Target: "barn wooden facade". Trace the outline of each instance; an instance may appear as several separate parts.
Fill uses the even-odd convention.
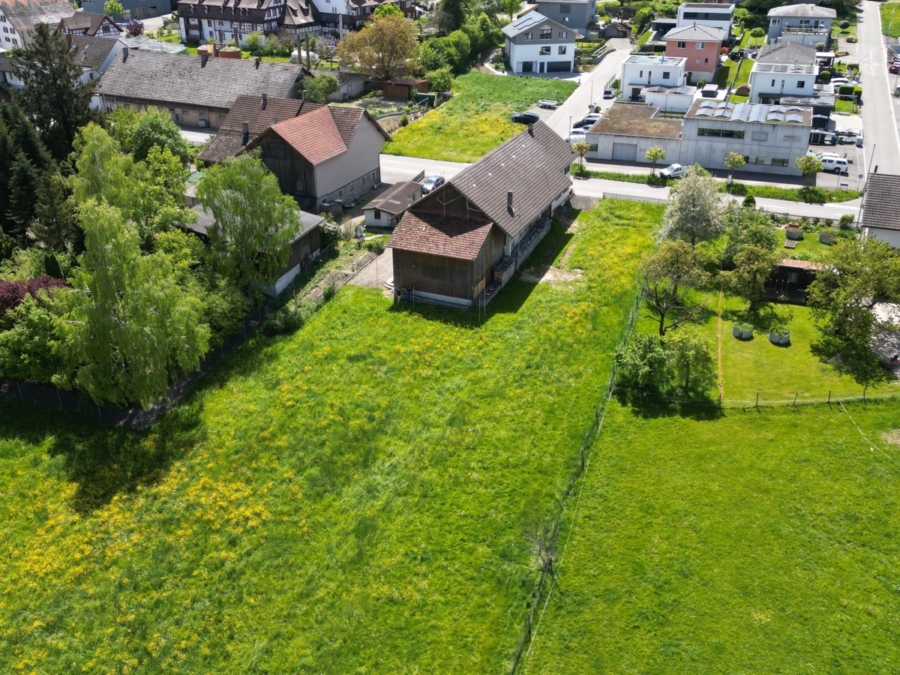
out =
[[[551,212],[567,200],[571,190],[569,170],[574,155],[569,145],[542,122],[538,122],[460,173],[450,181],[409,208],[396,228],[388,244],[393,250],[394,293],[400,298],[466,307],[489,302],[527,258],[549,229]]]
[[[322,106],[273,125],[247,144],[247,151],[260,148],[262,161],[276,177],[283,192],[294,197],[304,209],[318,212],[323,202],[339,200],[346,204],[361,199],[367,192],[380,183],[380,154],[383,144],[391,138],[367,112],[360,108],[329,106]]]

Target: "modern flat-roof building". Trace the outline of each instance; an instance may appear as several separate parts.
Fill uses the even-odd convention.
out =
[[[812,125],[812,108],[802,106],[773,106],[743,103],[733,103],[700,99],[695,101],[682,120],[662,118],[656,106],[618,102],[611,107],[586,135],[591,148],[587,156],[593,159],[633,162],[646,162],[646,150],[653,146],[661,147],[666,153],[666,163],[678,162],[684,165],[698,164],[708,169],[725,169],[724,158],[731,152],[736,152],[746,158],[744,170],[789,175],[802,175],[795,163],[796,158],[806,154]]]
[[[794,42],[814,47],[820,42],[825,44],[826,51],[830,50],[831,38],[831,25],[836,16],[836,10],[812,4],[791,4],[780,7],[776,7],[770,10],[767,15],[770,21],[767,43],[784,42]]]
[[[725,31],[726,36],[730,36],[734,15],[735,6],[731,4],[720,4],[690,2],[679,5],[677,15],[677,27],[683,27],[691,25],[705,26]]]
[[[765,45],[760,51],[753,65],[749,80],[751,90],[750,103],[777,104],[785,97],[808,97],[814,95],[814,87],[818,69],[815,48],[792,42],[779,42]]]
[[[686,84],[686,58],[638,54],[630,56],[622,65],[620,99],[640,102],[644,100],[643,90],[647,87],[662,87],[673,88],[680,87]]]

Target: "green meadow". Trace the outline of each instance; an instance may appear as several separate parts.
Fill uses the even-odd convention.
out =
[[[8,400],[0,401],[0,538],[0,672],[243,672],[496,673],[509,668],[537,571],[522,535],[527,522],[549,514],[577,459],[578,449],[609,376],[613,349],[620,338],[634,295],[635,268],[661,218],[661,206],[605,201],[566,232],[557,224],[534,255],[537,262],[557,262],[574,280],[537,284],[515,279],[485,313],[394,305],[377,291],[347,286],[291,337],[253,339],[147,433],[131,432]]]

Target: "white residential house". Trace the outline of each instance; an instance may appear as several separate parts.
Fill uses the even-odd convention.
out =
[[[726,36],[730,35],[734,17],[735,6],[731,4],[721,4],[689,2],[680,5],[678,10],[676,27],[680,28],[693,25],[702,26],[723,30]]]
[[[74,12],[74,7],[66,0],[0,0],[0,49],[7,51],[19,47],[24,47],[30,42],[33,29],[39,24],[44,23],[53,28],[57,27],[62,19],[71,16]]]
[[[767,15],[770,21],[767,43],[784,42],[794,42],[814,47],[820,42],[825,44],[826,50],[830,48],[831,23],[836,17],[836,10],[812,4],[793,4],[771,9]]]
[[[749,82],[751,88],[750,102],[767,104],[780,102],[783,97],[810,97],[814,95],[814,85],[818,70],[815,48],[792,42],[779,42],[764,46],[760,51],[751,71]]]
[[[575,40],[580,36],[575,30],[547,18],[536,11],[532,11],[503,28],[506,56],[511,69],[517,74],[528,73],[571,72],[575,70]]]
[[[621,100],[640,101],[644,100],[644,89],[650,87],[680,88],[686,83],[686,58],[650,55],[632,55],[623,63],[621,79],[621,92],[620,96]]]

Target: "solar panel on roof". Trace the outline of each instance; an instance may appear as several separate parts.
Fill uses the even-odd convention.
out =
[[[794,114],[792,115],[788,115],[786,119],[790,122],[800,123],[804,120],[803,119],[802,115],[798,115]]]
[[[779,113],[769,113],[767,116],[767,121],[783,121],[785,116]]]
[[[714,117],[725,117],[730,116],[730,111],[726,110],[716,110],[713,114]]]
[[[716,107],[716,103],[711,101],[704,101],[700,106],[701,110],[703,108],[712,108]]]
[[[696,113],[697,116],[710,116],[713,112],[707,107],[708,108],[701,107]]]
[[[773,112],[779,112],[777,113],[785,112],[785,108],[782,106],[778,105],[774,105],[770,107],[770,111]]]
[[[787,112],[803,112],[804,108],[799,106],[788,106],[787,108]]]

